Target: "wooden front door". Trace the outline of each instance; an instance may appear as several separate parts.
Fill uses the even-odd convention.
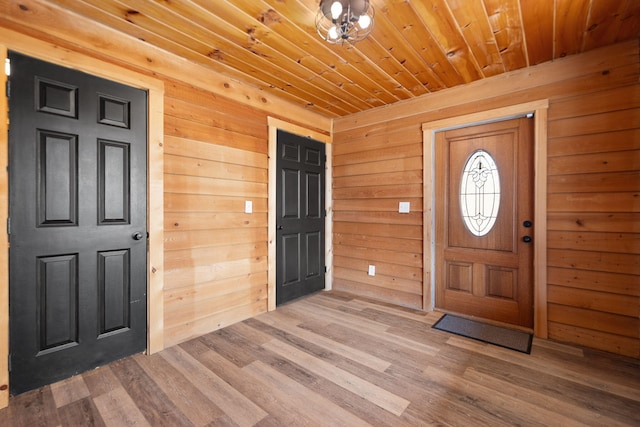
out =
[[[529,328],[533,326],[533,141],[533,119],[522,118],[436,133],[436,257],[435,261],[436,279],[436,307],[449,311]]]
[[[146,258],[147,224],[146,167],[147,127],[146,92],[11,52],[9,161],[10,239],[10,376],[12,393],[17,394],[144,350],[146,346]]]
[[[325,192],[325,145],[320,142],[278,130],[277,139],[277,213],[276,236],[277,240],[276,295],[276,305],[281,304],[322,289],[325,287]]]

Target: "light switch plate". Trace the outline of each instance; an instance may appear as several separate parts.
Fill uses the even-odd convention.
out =
[[[399,213],[410,213],[410,202],[399,202]]]
[[[368,268],[368,275],[371,276],[375,276],[375,266],[373,265],[369,265]]]
[[[252,213],[252,201],[245,201],[245,213],[249,214]]]

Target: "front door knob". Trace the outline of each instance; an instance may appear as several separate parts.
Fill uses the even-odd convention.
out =
[[[144,236],[142,232],[137,232],[133,234],[132,237],[135,240],[139,240],[143,239],[143,235]]]

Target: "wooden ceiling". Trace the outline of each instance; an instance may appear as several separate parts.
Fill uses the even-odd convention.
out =
[[[319,0],[49,0],[55,4],[236,79],[268,91],[329,117],[338,117],[411,98],[637,37],[640,33],[640,0],[371,0],[375,13],[375,25],[370,36],[354,45],[330,45],[320,39],[314,26]]]

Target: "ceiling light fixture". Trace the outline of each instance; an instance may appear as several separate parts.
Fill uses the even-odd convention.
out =
[[[316,17],[316,25],[317,31],[321,38],[331,44],[344,43],[354,43],[363,39],[368,36],[373,27],[374,21],[374,9],[370,4],[369,0],[321,0]]]

